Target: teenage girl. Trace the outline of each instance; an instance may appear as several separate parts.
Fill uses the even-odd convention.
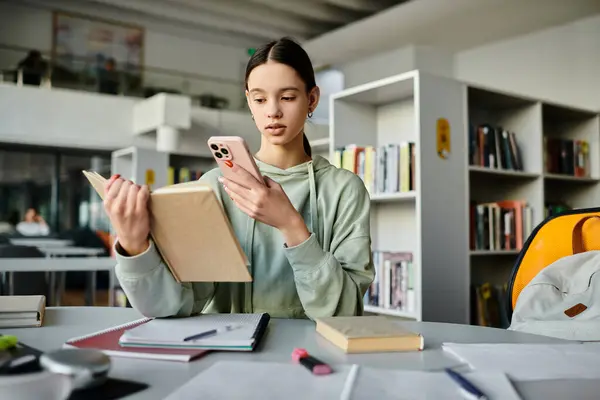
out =
[[[225,179],[217,167],[200,177],[212,185],[251,264],[250,269],[254,281],[250,283],[177,283],[163,262],[149,237],[148,188],[114,176],[106,184],[104,206],[117,235],[116,251],[116,275],[132,306],[148,317],[187,316],[201,312],[234,313],[251,313],[268,312],[272,317],[309,318],[337,315],[361,315],[363,311],[363,297],[375,275],[371,255],[370,218],[370,199],[362,180],[349,171],[332,166],[325,158],[311,155],[311,149],[303,130],[307,117],[311,117],[319,101],[320,92],[316,84],[312,64],[306,52],[293,40],[284,38],[269,43],[258,49],[248,62],[245,77],[246,95],[252,118],[261,134],[261,145],[254,157],[267,185],[262,185],[247,171],[235,164],[231,167],[236,178]]]

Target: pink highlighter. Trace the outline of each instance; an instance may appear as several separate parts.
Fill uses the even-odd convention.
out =
[[[329,375],[332,371],[331,367],[325,363],[309,355],[309,353],[304,349],[300,348],[296,348],[292,354],[292,359],[296,362],[301,364],[311,371],[314,375]]]

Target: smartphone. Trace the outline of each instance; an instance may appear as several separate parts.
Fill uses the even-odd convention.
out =
[[[212,136],[207,142],[210,150],[222,173],[226,178],[231,179],[233,172],[230,167],[234,162],[253,175],[261,184],[264,184],[264,180],[246,143],[242,137],[234,136]]]

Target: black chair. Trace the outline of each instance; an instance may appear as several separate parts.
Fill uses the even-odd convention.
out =
[[[46,272],[12,272],[12,295],[44,295],[48,298],[50,290],[46,277]],[[11,245],[0,245],[0,264],[3,258],[45,258],[45,254],[41,252],[38,248],[33,246]],[[4,284],[2,290],[2,294],[9,295],[9,279],[10,273],[3,273],[3,280]]]

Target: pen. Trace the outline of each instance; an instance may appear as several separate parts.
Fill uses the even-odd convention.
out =
[[[446,371],[453,380],[459,384],[462,390],[470,399],[483,400],[487,400],[487,396],[483,393],[463,376],[460,374],[450,369],[446,369]]]
[[[196,340],[210,336],[220,333],[229,331],[234,329],[238,327],[240,325],[226,325],[226,326],[209,330],[196,334],[187,337],[182,340],[185,341],[189,341]]]
[[[300,348],[296,348],[292,354],[292,359],[297,362],[304,366],[315,375],[326,375],[331,373],[332,371],[330,366],[314,357],[310,356],[306,350]]]

